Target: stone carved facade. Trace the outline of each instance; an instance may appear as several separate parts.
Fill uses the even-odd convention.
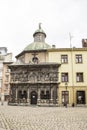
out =
[[[33,104],[42,105],[54,105],[58,104],[57,99],[58,101],[58,94],[57,96],[58,86],[58,70],[59,64],[57,63],[50,63],[48,60],[48,54],[47,50],[51,47],[45,42],[46,35],[44,31],[42,30],[41,25],[39,25],[39,29],[35,31],[34,35],[33,33],[34,41],[34,42],[30,44],[25,48],[23,52],[16,56],[18,62],[19,61],[21,62],[14,63],[8,67],[11,69],[11,74],[10,89],[11,87],[10,95],[9,104],[19,104],[24,103],[27,105]]]
[[[32,65],[15,66],[13,68],[11,65],[11,88],[9,104],[12,103],[20,104],[21,103],[25,102],[27,105],[32,104],[36,104],[41,105],[57,104],[57,97],[58,81],[58,65],[56,64],[50,64],[42,65],[38,64],[37,66],[32,64]],[[34,99],[32,99],[35,95],[35,101],[31,101]],[[44,94],[42,93],[43,91],[44,93]],[[33,91],[33,95],[32,93]]]
[[[11,75],[11,82],[15,83],[16,82],[20,82],[18,83],[23,82],[27,82],[25,83],[30,82],[30,83],[35,82],[48,82],[46,81],[50,82],[54,82],[58,81],[58,73],[56,69],[53,69],[53,71],[48,68],[46,69],[39,69],[39,67],[37,71],[36,69],[36,71],[31,69],[31,70],[24,68],[25,69],[21,68],[18,68],[12,72]]]

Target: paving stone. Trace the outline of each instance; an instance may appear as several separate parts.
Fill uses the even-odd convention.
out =
[[[0,130],[86,130],[87,128],[87,108],[81,107],[76,107],[72,108],[72,107],[67,108],[63,107],[35,107],[11,106],[3,105],[2,107],[0,104]]]

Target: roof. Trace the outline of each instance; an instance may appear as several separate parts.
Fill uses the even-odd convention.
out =
[[[50,52],[54,52],[67,51],[87,51],[87,48],[85,47],[83,48],[51,48],[46,51]]]
[[[37,64],[31,63],[24,63],[20,61],[17,61],[13,63],[8,66],[36,66],[34,67],[39,66],[43,66],[54,65],[52,66],[56,65],[60,66],[60,63],[54,62],[41,62]]]
[[[41,29],[37,29],[33,35],[34,37],[35,35],[35,34],[39,33],[43,33],[45,36],[46,38],[46,33]]]
[[[38,29],[34,32],[33,36],[35,36],[35,34],[39,33],[43,33],[45,36],[46,38],[46,34],[41,27],[41,23],[39,23],[39,29]]]
[[[39,29],[36,30],[33,35],[34,37],[34,42],[31,43],[27,45],[21,53],[16,56],[16,58],[27,52],[36,51],[45,51],[51,48],[51,46],[49,44],[45,43],[45,40],[46,34],[41,27],[41,23],[39,23]],[[44,35],[41,35],[41,37],[39,41],[38,38],[40,35],[40,33]],[[37,34],[37,35],[36,36],[36,34]]]
[[[17,60],[17,61],[12,63],[12,64],[9,65],[11,66],[20,65],[24,65],[26,63],[24,63],[19,60]]]
[[[51,48],[51,46],[44,42],[34,42],[28,45],[28,46],[24,48],[24,51],[33,50],[46,50],[50,48]]]

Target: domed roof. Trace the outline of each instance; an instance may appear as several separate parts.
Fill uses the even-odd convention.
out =
[[[51,48],[51,46],[44,42],[34,42],[30,44],[26,47],[25,47],[24,51],[33,50],[45,50]]]
[[[39,33],[43,33],[45,36],[46,38],[46,36],[45,32],[41,29],[37,29],[33,35],[34,37],[35,35],[35,34]]]
[[[36,30],[33,35],[34,39],[34,42],[31,43],[27,45],[21,53],[16,56],[16,58],[20,56],[24,53],[28,51],[30,52],[31,51],[42,51],[50,49],[51,47],[49,44],[45,43],[46,34],[45,33],[41,27],[41,23],[39,23],[39,29]]]
[[[41,23],[39,23],[39,29],[37,29],[33,35],[34,39],[34,42],[30,44],[26,47],[25,47],[24,51],[27,51],[30,50],[28,51],[32,50],[30,51],[35,50],[45,50],[51,48],[51,46],[46,43],[45,42],[46,34],[45,33],[41,27]]]
[[[40,33],[44,34],[46,38],[46,34],[41,27],[41,23],[39,23],[39,29],[37,29],[33,35],[34,36],[36,35],[34,34]]]

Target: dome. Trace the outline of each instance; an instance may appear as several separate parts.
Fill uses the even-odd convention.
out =
[[[30,44],[26,47],[25,47],[24,51],[33,50],[46,50],[52,47],[46,43],[45,42],[46,34],[45,33],[41,27],[41,23],[39,23],[39,29],[36,30],[33,35],[34,39],[34,42]]]
[[[37,29],[33,35],[34,36],[36,35],[34,34],[41,33],[45,35],[46,38],[46,36],[45,32],[41,29],[39,29],[41,28]]]
[[[39,29],[38,29],[34,32],[33,37],[35,37],[35,34],[41,33],[44,34],[45,38],[46,36],[46,35],[42,28],[41,27],[41,23],[39,23]]]
[[[51,48],[51,46],[44,42],[34,42],[30,44],[26,47],[25,47],[24,51],[33,50],[45,50]]]
[[[31,51],[45,51],[51,48],[51,46],[45,42],[46,35],[42,28],[41,27],[41,23],[39,23],[39,29],[36,30],[33,35],[34,39],[34,41],[26,46],[22,52],[15,57],[17,58],[26,52]]]

